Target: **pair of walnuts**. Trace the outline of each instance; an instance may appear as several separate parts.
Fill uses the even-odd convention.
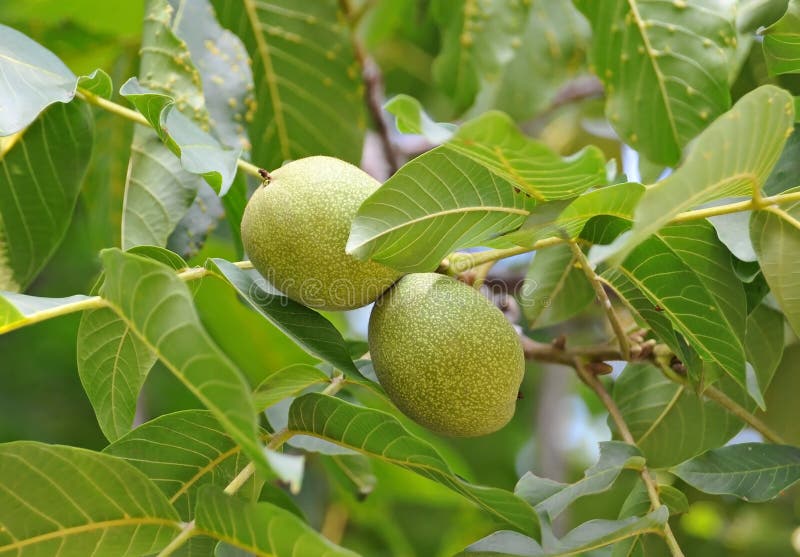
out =
[[[454,436],[475,436],[491,433],[506,425],[513,415],[524,368],[522,348],[514,328],[494,305],[468,285],[436,273],[402,274],[373,260],[358,260],[344,251],[353,219],[361,203],[381,185],[360,169],[336,158],[318,156],[296,160],[273,172],[268,183],[260,187],[250,198],[242,219],[242,242],[254,266],[270,283],[294,300],[321,310],[350,310],[376,301],[370,317],[368,335],[370,355],[378,380],[394,404],[411,419],[438,433]]]

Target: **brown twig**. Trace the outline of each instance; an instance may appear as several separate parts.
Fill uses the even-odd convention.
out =
[[[585,363],[579,358],[575,358],[573,365],[581,380],[593,390],[605,406],[617,429],[623,441],[631,445],[636,446],[633,436],[625,421],[619,408],[600,380],[586,368]],[[662,503],[659,497],[657,484],[645,466],[640,473],[647,490],[650,501],[653,509],[660,507]],[[683,557],[684,555],[667,521],[664,526],[664,537],[672,555],[676,557]]]
[[[399,169],[399,163],[382,107],[384,100],[383,80],[379,66],[369,57],[357,35],[355,28],[361,16],[353,7],[349,0],[340,0],[340,6],[350,24],[353,49],[357,61],[361,67],[365,86],[365,102],[380,140],[383,152],[390,174],[394,174]]]

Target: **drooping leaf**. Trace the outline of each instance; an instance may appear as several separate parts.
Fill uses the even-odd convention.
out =
[[[514,492],[529,503],[540,513],[546,513],[552,520],[564,511],[568,506],[581,497],[606,491],[611,487],[623,469],[641,469],[644,465],[644,459],[636,447],[619,441],[600,442],[600,455],[598,461],[586,471],[584,477],[571,485],[539,477],[530,472],[526,473],[517,484]]]
[[[179,517],[162,493],[138,470],[120,459],[78,448],[45,444],[29,441],[0,444],[0,553],[23,555],[49,555],[59,557],[84,556],[88,554],[105,555],[147,555],[157,553],[180,531]]]
[[[508,556],[531,557],[562,557],[586,554],[594,550],[646,533],[660,533],[667,521],[669,513],[666,506],[662,506],[643,517],[633,517],[616,520],[591,520],[576,527],[560,539],[556,539],[552,532],[544,536],[542,545],[532,539],[515,532],[504,531],[496,532],[470,546],[463,555],[473,557],[504,557]]]
[[[63,104],[59,103],[46,110],[30,127],[16,135],[7,147],[0,151],[0,290],[23,291],[43,268],[63,239],[70,222],[91,155],[94,131],[91,113],[87,106],[79,103]],[[0,62],[5,58],[0,51]],[[7,112],[0,107],[0,114]]]
[[[194,516],[199,488],[204,485],[214,485],[224,487],[247,465],[248,460],[234,440],[226,432],[210,412],[202,410],[186,410],[158,417],[125,434],[104,449],[104,453],[124,459],[154,482],[180,514],[181,519],[188,521]],[[264,480],[255,475],[236,493],[247,498],[256,499]]]
[[[205,486],[200,489],[195,522],[199,532],[223,540],[228,544],[257,555],[265,555],[277,557],[292,557],[298,555],[323,555],[333,557],[357,557],[355,553],[335,545],[290,512],[266,502],[253,504],[228,496],[220,488],[213,486]]]
[[[365,115],[360,65],[356,58],[346,17],[335,0],[323,0],[299,4],[282,0],[242,3],[219,0],[212,0],[221,23],[242,39],[253,61],[252,70],[255,80],[255,96],[259,101],[249,125],[253,161],[267,169],[276,169],[285,161],[312,155],[330,155],[356,164],[360,159],[365,127]]]
[[[341,454],[337,455],[332,455],[323,462],[331,465],[328,468],[336,471],[334,477],[342,478],[343,483],[346,484],[346,488],[354,493],[358,500],[362,500],[368,496],[374,489],[378,481],[373,470],[370,460],[365,456],[361,454]]]
[[[267,377],[255,390],[253,394],[254,405],[259,412],[286,398],[295,396],[311,386],[330,382],[330,378],[316,367],[305,364],[296,364],[282,369]]]
[[[759,399],[765,392],[772,380],[784,352],[784,319],[782,314],[765,303],[761,303],[753,309],[747,317],[744,343],[748,362],[752,367],[753,373],[748,375],[748,391],[757,390],[756,396],[751,391],[751,396],[758,401],[760,408],[764,408],[763,398]]]
[[[245,271],[222,259],[213,259],[208,261],[208,267],[217,273],[233,287],[253,309],[268,319],[290,337],[311,355],[329,362],[340,370],[356,374],[358,373],[347,349],[347,345],[341,335],[327,319],[313,310],[291,300],[276,289],[255,271]]]
[[[107,308],[98,308],[84,313],[78,330],[77,353],[78,370],[82,385],[95,411],[98,423],[106,438],[113,441],[130,431],[134,420],[139,393],[150,370],[157,360],[156,354],[131,330],[130,325],[112,310]]]
[[[188,116],[181,111],[180,93],[174,93],[168,88],[161,86],[157,89],[144,86],[134,77],[127,81],[119,91],[149,122],[163,143],[179,158],[181,168],[192,174],[202,176],[211,187],[221,195],[225,194],[231,185],[235,176],[241,147],[226,147],[203,128],[208,125],[208,116],[204,107],[195,109],[195,114]],[[165,25],[161,25],[159,36],[165,36],[170,29]],[[165,15],[170,13],[165,0],[155,0],[156,4],[164,2]],[[160,45],[153,45],[152,49],[156,52]],[[180,56],[180,50],[172,55]]]
[[[780,306],[793,330],[800,335],[800,270],[791,254],[796,254],[800,246],[800,201],[788,205],[755,212],[750,221],[750,232],[761,269],[772,294]]]
[[[187,258],[192,258],[200,251],[205,242],[207,236],[214,230],[225,215],[223,203],[209,185],[205,183],[200,183],[194,201],[182,219],[178,222],[167,240],[167,248]]]
[[[518,227],[524,220],[534,203],[523,193],[517,193],[509,182],[491,173],[482,166],[463,155],[457,154],[444,145],[426,153],[406,164],[362,204],[354,220],[346,251],[363,259],[370,258],[406,272],[422,272],[436,269],[442,258],[454,249],[478,245],[493,237]]]
[[[511,493],[499,489],[472,485],[458,478],[430,444],[412,435],[392,416],[380,411],[354,405],[333,397],[312,393],[301,396],[293,402],[289,414],[288,430],[300,434],[314,436],[396,465],[421,475],[452,489],[516,530],[527,534],[536,535],[538,531],[538,520],[532,508]]]
[[[159,263],[115,249],[109,249],[102,253],[106,279],[102,294],[116,313],[125,320],[131,329],[178,379],[211,411],[222,426],[252,459],[268,468],[258,437],[256,414],[247,385],[241,373],[211,340],[201,324],[194,308],[189,290],[173,270]]]
[[[618,0],[577,0],[576,5],[590,21],[593,32],[590,60],[594,71],[605,84],[607,95],[606,116],[622,140],[643,153],[649,160],[671,166],[678,162],[683,146],[730,106],[728,78],[728,63],[735,48],[734,3],[708,0],[674,3],[637,0],[625,2]]]
[[[522,2],[493,1],[479,3],[466,1],[437,1],[432,7],[432,13],[442,29],[442,48],[433,65],[433,73],[441,88],[452,99],[454,111],[459,114],[471,106],[484,81],[489,80],[506,64],[512,59],[525,27],[530,4]]]
[[[800,448],[787,445],[781,445],[754,443],[745,443],[714,449],[674,467],[669,470],[694,487],[707,493],[734,495],[746,501],[755,502],[766,501],[778,496],[785,489],[800,480]]]
[[[790,0],[785,14],[777,21],[763,31],[763,49],[769,71],[773,75],[789,73],[800,73],[800,3],[796,0]]]
[[[576,257],[568,245],[560,245],[536,252],[521,287],[519,299],[520,306],[530,327],[545,327],[566,320],[583,310],[595,298],[595,292],[582,270],[576,266]]]
[[[615,242],[616,249],[611,261],[616,264],[622,261],[634,247],[656,232],[681,212],[718,199],[735,196],[748,196],[760,191],[781,153],[784,143],[791,132],[794,112],[791,96],[785,90],[766,84],[742,97],[731,110],[717,120],[697,138],[683,164],[667,178],[648,188],[638,205],[635,214],[635,223],[631,233]]]

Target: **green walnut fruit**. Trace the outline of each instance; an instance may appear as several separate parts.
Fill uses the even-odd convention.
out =
[[[293,299],[313,308],[328,310],[345,310],[361,307],[373,301],[396,281],[400,274],[394,270],[372,261],[361,261],[344,252],[353,218],[362,202],[379,187],[379,183],[360,169],[343,161],[331,157],[315,156],[294,161],[271,173],[271,181],[254,192],[246,207],[241,226],[243,245],[255,268],[277,288]]]
[[[369,348],[376,375],[389,397],[401,411],[420,424],[440,434],[463,437],[484,435],[495,431],[507,424],[513,415],[524,370],[524,357],[520,341],[514,328],[497,308],[483,296],[468,286],[449,277],[432,273],[406,275],[377,301],[369,321]]]

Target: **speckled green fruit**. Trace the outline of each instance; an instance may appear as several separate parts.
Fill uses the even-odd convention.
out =
[[[483,435],[496,431],[508,423],[514,413],[519,389],[524,373],[524,356],[517,333],[501,312],[483,296],[463,283],[439,274],[424,273],[406,275],[377,301],[369,321],[369,348],[375,372],[386,393],[399,409],[418,423],[440,434],[462,437]]]
[[[396,281],[401,273],[375,262],[358,260],[344,251],[353,218],[362,202],[379,187],[379,183],[359,168],[335,158],[316,156],[293,161],[273,172],[270,182],[256,191],[248,202],[241,224],[242,240],[246,251],[255,268],[276,287],[291,298],[310,307],[327,310],[344,310],[358,308],[373,301]]]

